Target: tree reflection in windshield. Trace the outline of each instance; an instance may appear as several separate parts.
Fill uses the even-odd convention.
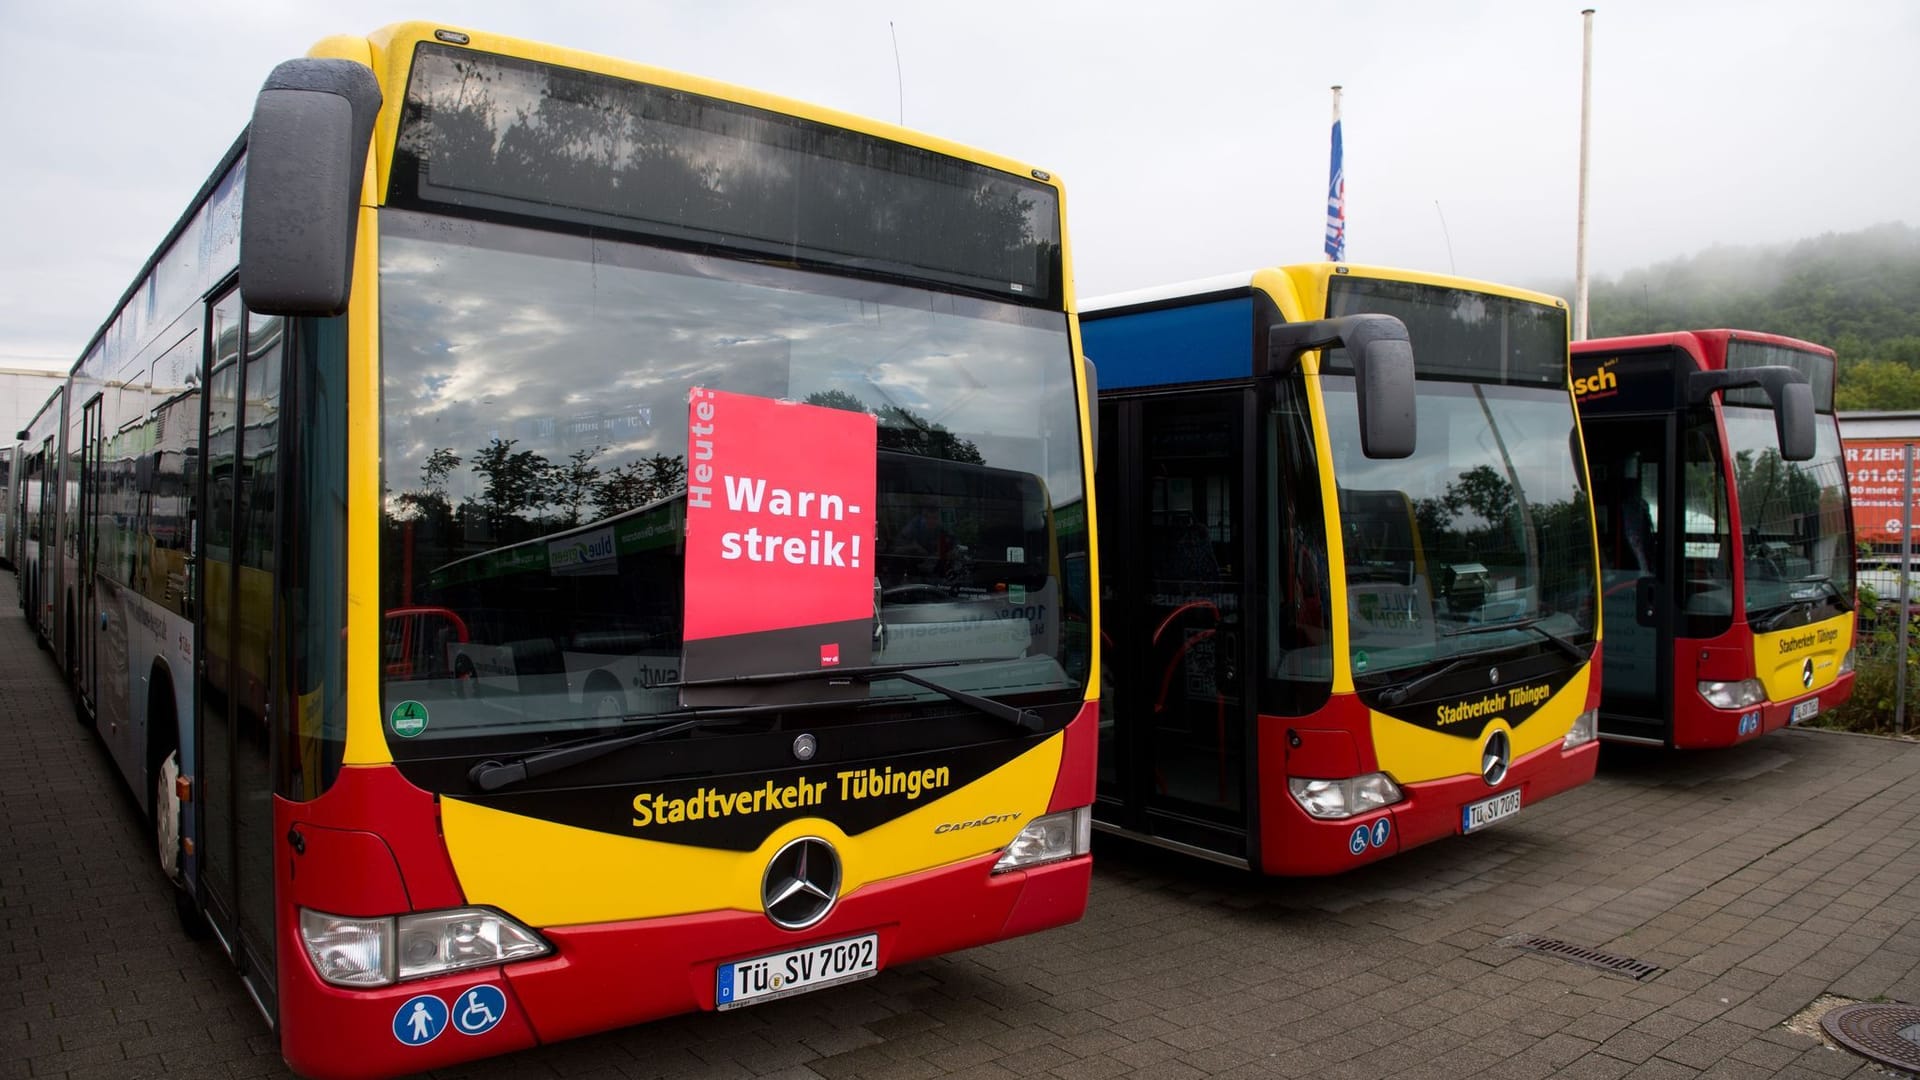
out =
[[[1468,650],[1506,646],[1503,634],[1461,635],[1458,631],[1532,619],[1555,634],[1581,642],[1590,639],[1595,621],[1592,536],[1578,464],[1572,453],[1573,409],[1563,388],[1422,382],[1417,404],[1418,444],[1412,458],[1392,461],[1369,460],[1359,451],[1357,413],[1350,377],[1325,376],[1327,414],[1340,500],[1349,607],[1350,650],[1356,674],[1404,669]],[[1512,641],[1538,641],[1538,636],[1515,629]]]
[[[1072,690],[1090,665],[1082,577],[1087,545],[1075,385],[1064,312],[579,237],[386,210],[382,243],[383,611],[405,611],[421,633],[400,634],[386,673],[394,702],[443,696],[421,738],[482,724],[525,729],[658,713],[677,707],[683,591],[688,392],[695,386],[869,412],[879,423],[874,662],[996,661],[968,668],[969,690],[987,694]],[[910,551],[916,520],[934,540]]]

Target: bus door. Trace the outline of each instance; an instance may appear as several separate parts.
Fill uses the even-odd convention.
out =
[[[1605,646],[1603,650],[1601,732],[1611,738],[1667,744],[1672,732],[1675,562],[1672,539],[1682,535],[1673,508],[1680,502],[1670,491],[1674,419],[1670,416],[1588,416],[1582,419],[1594,499],[1595,525],[1600,542]]]
[[[79,476],[79,509],[76,522],[78,546],[74,643],[78,654],[70,662],[75,665],[78,689],[86,710],[96,710],[97,646],[103,612],[99,609],[96,579],[96,558],[99,546],[98,519],[100,492],[103,396],[97,394],[84,405]]]
[[[278,650],[273,572],[278,524],[273,472],[277,458],[280,369],[280,319],[254,316],[243,326],[239,293],[230,291],[214,303],[209,326],[205,384],[204,514],[198,553],[204,617],[199,622],[199,719],[195,793],[201,837],[199,885],[208,913],[263,1008],[272,1016],[274,983],[273,828],[271,745],[272,674]]]
[[[1250,601],[1246,500],[1247,416],[1252,390],[1236,390],[1104,402],[1097,482],[1100,486],[1104,649],[1098,816],[1107,824],[1138,834],[1243,860],[1248,857],[1246,776],[1251,703],[1244,689],[1249,644],[1244,614]]]

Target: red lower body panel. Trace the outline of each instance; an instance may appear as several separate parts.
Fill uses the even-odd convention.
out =
[[[1261,870],[1269,874],[1312,876],[1338,873],[1463,831],[1464,807],[1517,788],[1521,793],[1521,813],[1538,802],[1591,780],[1597,768],[1599,743],[1589,742],[1570,751],[1555,743],[1513,761],[1501,784],[1489,787],[1477,774],[1403,786],[1404,800],[1381,811],[1341,820],[1316,819],[1308,816],[1281,786],[1272,797],[1284,805],[1281,834],[1264,838]]]
[[[1678,749],[1707,749],[1728,747],[1792,725],[1793,710],[1808,701],[1818,701],[1817,713],[1827,712],[1850,698],[1855,678],[1854,672],[1846,672],[1826,687],[1782,702],[1768,702],[1742,709],[1717,709],[1689,687],[1676,687],[1676,703],[1673,732],[1673,746]]]
[[[550,957],[367,991],[348,991],[326,985],[315,976],[297,937],[296,920],[283,920],[280,958],[282,1047],[291,1066],[315,1078],[390,1076],[418,1071],[715,1006],[717,964],[876,932],[879,964],[886,967],[1074,922],[1083,915],[1090,886],[1092,858],[1084,856],[1023,871],[992,875],[997,854],[872,885],[842,898],[823,922],[800,933],[778,929],[761,912],[721,912],[652,920],[543,929],[556,952]]]

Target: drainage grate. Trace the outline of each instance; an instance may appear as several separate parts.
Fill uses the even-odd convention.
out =
[[[1555,939],[1530,936],[1512,942],[1516,947],[1541,952],[1620,974],[1624,974],[1636,980],[1645,980],[1661,970],[1657,965],[1601,952]]]
[[[1909,1005],[1863,1003],[1839,1007],[1828,1012],[1821,1018],[1821,1026],[1833,1040],[1843,1047],[1882,1065],[1906,1071],[1920,1071],[1920,1007]]]

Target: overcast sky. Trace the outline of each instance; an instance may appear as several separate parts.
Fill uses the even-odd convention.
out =
[[[545,40],[731,81],[909,125],[1044,167],[1063,179],[1080,297],[1321,257],[1331,84],[1343,83],[1350,259],[1553,288],[1571,282],[1575,259],[1582,6],[1557,0],[1265,2],[980,0],[956,3],[490,0],[396,6],[359,0],[179,0],[175,3],[0,0],[0,252],[0,366],[71,362],[249,117],[253,93],[271,67],[331,33],[360,34],[403,18],[454,15],[460,25]],[[1713,246],[1772,243],[1892,221],[1920,224],[1919,5],[1907,0],[1741,1],[1597,0],[1589,268],[1604,277]]]

